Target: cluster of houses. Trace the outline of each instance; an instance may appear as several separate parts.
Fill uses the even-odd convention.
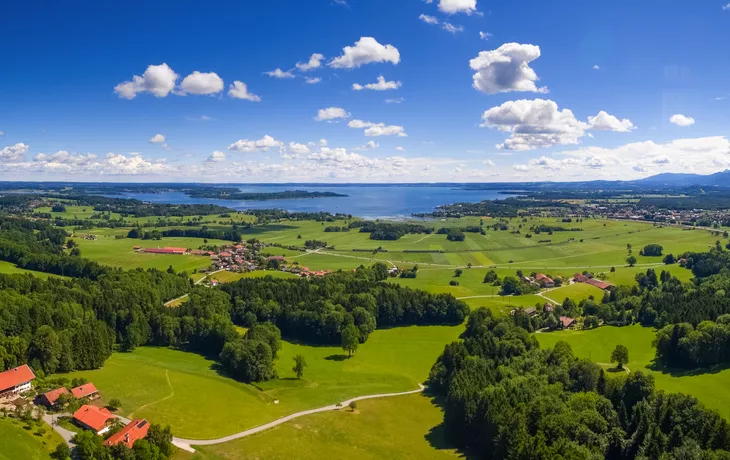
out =
[[[559,321],[564,329],[570,328],[576,324],[576,319],[566,316],[560,316]],[[523,308],[522,312],[526,314],[531,318],[538,315],[539,313],[536,307]],[[548,302],[543,305],[543,312],[554,312],[554,305]],[[510,311],[510,315],[515,315],[517,312],[516,308]]]
[[[523,276],[523,281],[528,284],[537,285],[543,288],[550,288],[555,287],[555,283],[553,279],[541,273],[537,273],[534,277]]]
[[[83,404],[73,415],[73,421],[78,426],[91,431],[101,436],[110,431],[119,418],[105,408],[89,404]],[[0,373],[0,399],[12,399],[32,390],[32,385],[35,375],[28,365],[22,365]],[[86,383],[69,390],[65,387],[56,388],[39,396],[37,402],[50,408],[56,407],[62,399],[62,395],[69,394],[76,399],[88,401],[99,399],[100,393],[93,383]],[[143,419],[138,419],[132,421],[104,441],[104,445],[111,446],[122,443],[131,448],[136,441],[145,437],[149,429],[149,423]]]

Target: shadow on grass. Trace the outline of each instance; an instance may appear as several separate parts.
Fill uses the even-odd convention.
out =
[[[726,363],[722,363],[712,366],[689,369],[683,368],[672,368],[654,359],[650,364],[646,366],[648,369],[675,377],[697,376],[707,374],[716,374],[730,368],[730,362]]]
[[[350,356],[341,354],[334,354],[326,357],[323,359],[330,361],[335,361],[339,362],[344,361],[350,358]]]
[[[456,447],[449,442],[446,435],[444,424],[443,422],[431,428],[424,438],[429,444],[433,448],[437,450],[456,450],[461,458],[469,460],[475,460],[479,457],[473,453]],[[428,397],[431,403],[443,411],[444,403],[444,398],[440,395],[435,394],[431,389],[428,388],[423,392],[423,396]]]
[[[269,232],[291,230],[299,227],[289,225],[277,224],[267,224],[265,225],[258,225],[250,228],[240,229],[242,234],[252,235],[261,234]]]

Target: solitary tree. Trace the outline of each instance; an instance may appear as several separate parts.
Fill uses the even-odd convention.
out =
[[[632,267],[636,264],[637,260],[635,256],[631,255],[627,257],[626,261],[628,265]]]
[[[626,364],[629,360],[629,353],[627,347],[619,343],[615,348],[612,353],[611,358],[611,363],[616,362],[619,369],[623,369],[624,364]]]
[[[112,398],[109,402],[108,405],[110,409],[115,411],[119,409],[121,406],[122,405],[120,400],[116,398]]]
[[[62,441],[50,455],[54,460],[66,460],[71,458],[72,453],[70,449],[66,443]]]
[[[293,369],[298,379],[302,378],[304,372],[304,368],[308,366],[307,365],[306,361],[303,355],[299,354],[293,358],[295,363]]]
[[[455,278],[456,277],[460,277],[462,275],[463,271],[462,269],[456,269],[454,273]]]
[[[349,407],[352,412],[354,412],[357,408],[357,403],[356,401],[352,401],[349,403]]]
[[[348,352],[348,356],[352,356],[353,353],[357,350],[359,343],[359,330],[354,324],[350,324],[344,328],[341,333],[342,345],[342,349]]]
[[[632,246],[629,242],[626,247],[627,247],[628,254],[632,254]]]

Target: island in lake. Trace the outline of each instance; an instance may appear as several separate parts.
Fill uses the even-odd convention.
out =
[[[349,195],[332,192],[293,190],[263,193],[259,192],[242,192],[238,189],[234,188],[208,188],[204,189],[194,189],[186,191],[186,194],[191,197],[202,198],[208,198],[232,200],[260,201],[269,200],[298,199],[327,198],[332,197],[346,197]]]

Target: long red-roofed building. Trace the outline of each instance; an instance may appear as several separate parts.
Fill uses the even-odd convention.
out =
[[[109,430],[116,416],[115,416],[105,408],[99,408],[95,406],[87,405],[82,405],[73,415],[74,420],[81,425],[99,435],[103,434]]]
[[[0,373],[0,397],[17,394],[18,394],[32,390],[32,382],[35,378],[35,375],[28,365],[23,365]]]
[[[599,288],[603,290],[607,290],[613,286],[611,283],[593,278],[594,279],[588,279],[585,284],[589,284]]]
[[[132,448],[135,442],[146,437],[150,425],[145,419],[138,419],[132,421],[121,430],[107,439],[104,444],[108,446],[112,446],[123,442],[127,447]]]

